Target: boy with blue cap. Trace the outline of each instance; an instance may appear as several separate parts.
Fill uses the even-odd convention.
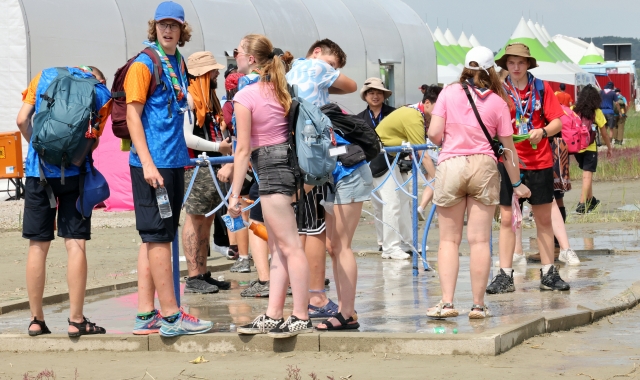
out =
[[[154,92],[148,95],[153,69],[152,59],[145,53],[139,55],[131,65],[124,80],[127,108],[127,124],[131,138],[132,146],[129,160],[137,228],[142,240],[138,258],[138,312],[133,333],[137,335],[146,335],[159,332],[162,336],[173,336],[204,333],[211,329],[213,323],[200,320],[188,314],[178,307],[174,292],[171,261],[171,244],[177,231],[184,192],[184,167],[189,164],[189,156],[183,132],[184,113],[188,112],[186,64],[177,47],[182,47],[191,39],[191,29],[184,18],[184,9],[177,3],[166,1],[158,6],[153,20],[149,20],[148,39],[144,44],[155,50],[161,61],[163,74]],[[158,209],[156,191],[161,188],[165,188],[171,211],[170,216],[163,218]],[[154,294],[157,290],[161,311],[156,310],[154,304]]]

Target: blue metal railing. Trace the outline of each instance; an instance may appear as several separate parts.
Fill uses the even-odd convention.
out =
[[[420,171],[419,166],[424,158],[424,154],[418,162],[414,155],[412,162],[412,175],[405,183],[401,183],[393,175],[393,169],[397,163],[398,157],[390,164],[387,158],[387,164],[390,169],[383,183],[387,181],[390,175],[398,186],[395,191],[402,191],[412,198],[412,226],[413,238],[412,242],[413,250],[413,275],[417,276],[419,272],[418,262],[418,258],[420,254],[416,248],[418,245],[418,213],[417,209],[419,204],[418,193],[418,179],[422,176],[423,180],[426,180]],[[213,172],[212,166],[233,163],[233,156],[213,157],[202,156],[195,159],[191,159],[191,165],[195,166],[194,173],[191,180],[184,197],[185,203],[192,188],[198,169],[203,166],[208,166],[212,173],[213,180],[216,186],[217,191],[222,195],[224,201],[208,214],[212,214],[225,204],[229,194],[223,196],[218,181]],[[180,305],[180,291],[179,248],[179,235],[177,230],[172,245],[174,288],[177,303]],[[384,151],[388,153],[412,153],[434,149],[433,145],[413,145],[405,144],[405,145],[393,147],[385,147]],[[435,205],[433,205],[425,226],[421,248],[421,260],[425,271],[431,270],[427,262],[426,250],[426,245],[429,228],[436,210]],[[412,183],[411,193],[407,192],[404,187],[410,179]],[[258,202],[244,209],[248,209]],[[431,186],[429,181],[426,185]],[[372,193],[372,197],[377,197]]]

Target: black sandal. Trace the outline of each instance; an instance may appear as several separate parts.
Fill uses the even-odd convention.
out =
[[[106,330],[102,327],[98,326],[94,323],[90,322],[87,318],[83,316],[83,322],[79,323],[72,322],[68,319],[69,325],[75,327],[80,331],[76,332],[68,332],[68,337],[78,337],[84,335],[105,334]],[[89,329],[86,328],[89,327]]]
[[[30,321],[29,327],[30,327],[35,324],[39,326],[41,330],[30,330],[29,328],[28,332],[29,336],[36,336],[46,334],[51,334],[51,332],[44,321],[40,321],[35,316],[31,322]]]
[[[316,327],[316,330],[321,331],[328,331],[351,330],[359,329],[360,325],[357,321],[357,315],[355,314],[349,318],[345,320],[344,316],[340,313],[336,313],[333,317],[339,321],[340,325],[334,326],[328,319],[322,322],[327,328],[322,328]],[[357,323],[350,323],[355,322]]]

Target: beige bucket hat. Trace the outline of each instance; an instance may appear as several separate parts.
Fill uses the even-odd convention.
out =
[[[218,63],[211,52],[207,51],[197,52],[189,56],[187,64],[188,70],[190,74],[197,77],[205,74],[210,71],[217,69],[219,70],[226,69],[224,65]]]
[[[535,58],[531,56],[529,47],[523,43],[513,43],[506,46],[505,52],[503,56],[499,59],[495,61],[496,65],[503,69],[507,70],[506,63],[508,56],[517,56],[521,57],[528,58],[530,65],[530,69],[538,67],[537,62]]]
[[[385,88],[381,78],[371,77],[366,80],[360,92],[361,99],[365,102],[365,93],[370,89],[376,89],[382,91],[385,99],[389,98],[392,94],[392,91]]]

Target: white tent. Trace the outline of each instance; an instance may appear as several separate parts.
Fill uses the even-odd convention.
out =
[[[433,39],[437,57],[437,83],[445,85],[449,84],[458,80],[460,76],[462,68],[462,64],[458,62],[458,58],[453,54],[454,52],[450,51],[448,42],[439,28],[437,28],[435,32],[432,32]]]
[[[589,45],[590,44],[578,38],[566,36],[558,34],[553,37],[552,39],[561,50],[575,63],[579,63]],[[596,51],[602,56],[604,56],[604,51],[596,47]]]
[[[251,33],[262,33],[267,35],[277,47],[291,51],[295,57],[303,57],[312,43],[321,38],[330,38],[339,44],[348,55],[347,65],[342,71],[360,85],[369,77],[379,77],[383,66],[392,79],[395,106],[419,101],[421,95],[415,84],[436,82],[436,54],[428,29],[417,14],[401,0],[233,0],[174,0],[184,6],[186,18],[193,29],[192,39],[181,51],[185,57],[196,51],[209,50],[222,64],[233,63],[233,58],[228,55],[244,35]],[[0,50],[7,73],[0,82],[0,132],[16,130],[15,119],[21,104],[20,92],[26,88],[31,78],[44,68],[55,66],[96,65],[111,79],[117,68],[142,49],[147,35],[147,21],[152,18],[159,0],[0,0],[0,27],[5,37],[0,41]],[[333,97],[353,112],[365,107],[358,93]],[[220,75],[218,87],[222,96],[224,89]]]
[[[465,52],[466,53],[467,52],[474,47],[467,37],[463,30],[458,40],[458,43],[460,46]]]
[[[473,47],[475,47],[482,46],[475,36],[476,35],[472,34],[469,39],[470,42]]]
[[[536,59],[539,67],[532,69],[531,72],[537,77],[544,80],[561,83],[572,84],[576,84],[576,73],[558,61],[543,45],[538,39],[525,20],[522,17],[511,37],[505,46],[511,43],[518,42],[526,44],[529,48],[531,53]],[[495,58],[497,59],[504,54],[504,47]]]

